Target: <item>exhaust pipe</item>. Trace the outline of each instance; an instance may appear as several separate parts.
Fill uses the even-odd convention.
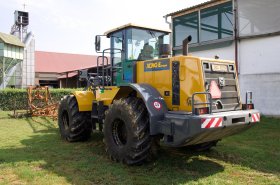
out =
[[[188,54],[188,45],[190,41],[191,43],[192,37],[190,34],[188,37],[183,40],[183,55],[187,56]]]

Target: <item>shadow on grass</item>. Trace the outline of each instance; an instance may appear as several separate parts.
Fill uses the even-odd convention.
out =
[[[213,147],[209,152],[200,152],[200,155],[206,156],[206,157],[226,162],[234,165],[238,165],[256,170],[262,172],[268,173],[272,173],[280,177],[280,125],[280,119],[271,118],[263,117],[261,122],[256,125],[250,129],[244,132],[237,135],[225,138],[220,142],[218,142],[217,147]],[[190,152],[183,149],[177,149],[179,153]]]
[[[53,172],[66,178],[68,182],[75,184],[174,184],[185,183],[189,181],[193,181],[224,171],[223,167],[217,163],[198,156],[186,155],[174,155],[167,150],[163,149],[158,160],[141,166],[128,166],[118,163],[113,162],[106,157],[102,140],[104,136],[100,133],[94,133],[90,141],[81,143],[68,143],[60,139],[57,127],[56,129],[39,121],[34,122],[32,119],[25,119],[35,133],[30,139],[26,139],[21,141],[25,146],[24,148],[0,149],[0,163],[8,163],[13,164],[16,162],[25,162],[29,163],[39,161],[44,161],[40,168]],[[37,128],[38,125],[47,128],[39,130]]]
[[[30,127],[33,131],[34,133],[43,132],[49,132],[49,130],[54,129],[56,128],[54,124],[49,120],[44,117],[39,117],[39,119],[35,119],[31,117],[32,118],[25,118],[24,120],[28,123]],[[46,128],[42,130],[41,128]],[[40,129],[37,128],[40,127]]]

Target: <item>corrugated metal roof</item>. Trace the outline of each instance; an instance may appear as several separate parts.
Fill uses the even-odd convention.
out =
[[[0,32],[0,40],[3,40],[1,41],[7,44],[15,45],[20,47],[24,47],[25,45],[20,41],[18,37],[11,35]]]
[[[39,51],[35,51],[35,72],[50,73],[61,73],[73,71],[82,69],[86,69],[94,67],[96,67],[97,56],[89,55],[74,54],[62,53],[49,52]]]
[[[200,3],[200,4],[189,7],[175,12],[170,13],[164,16],[167,17],[172,16],[188,11],[198,8],[200,8],[204,6],[211,5],[209,4],[215,3],[221,1],[225,1],[223,0],[209,0],[203,3]]]

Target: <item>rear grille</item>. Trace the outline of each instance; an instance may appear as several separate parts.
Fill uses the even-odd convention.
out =
[[[218,85],[219,83],[219,78],[224,78],[225,82],[225,86],[221,87],[220,85],[219,87],[220,89],[222,94],[220,99],[213,99],[213,104],[212,108],[213,112],[216,112],[230,110],[239,110],[240,108],[240,102],[237,85],[234,72],[222,72],[212,71],[212,70],[208,68],[207,70],[204,70],[205,84],[211,84],[211,81],[215,81]],[[222,104],[222,108],[219,104],[219,100]]]

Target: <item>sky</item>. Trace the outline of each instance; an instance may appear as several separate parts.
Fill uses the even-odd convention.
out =
[[[102,34],[106,31],[119,26],[129,23],[134,23],[140,25],[156,28],[168,29],[168,24],[165,23],[164,15],[198,4],[205,2],[207,0],[139,0],[135,1],[131,0],[47,0],[0,0],[0,32],[9,33],[14,22],[14,10],[24,10],[25,3],[25,11],[29,11],[29,22],[28,31],[32,31],[35,35],[36,51],[45,51],[94,55],[94,41],[95,35]]]

